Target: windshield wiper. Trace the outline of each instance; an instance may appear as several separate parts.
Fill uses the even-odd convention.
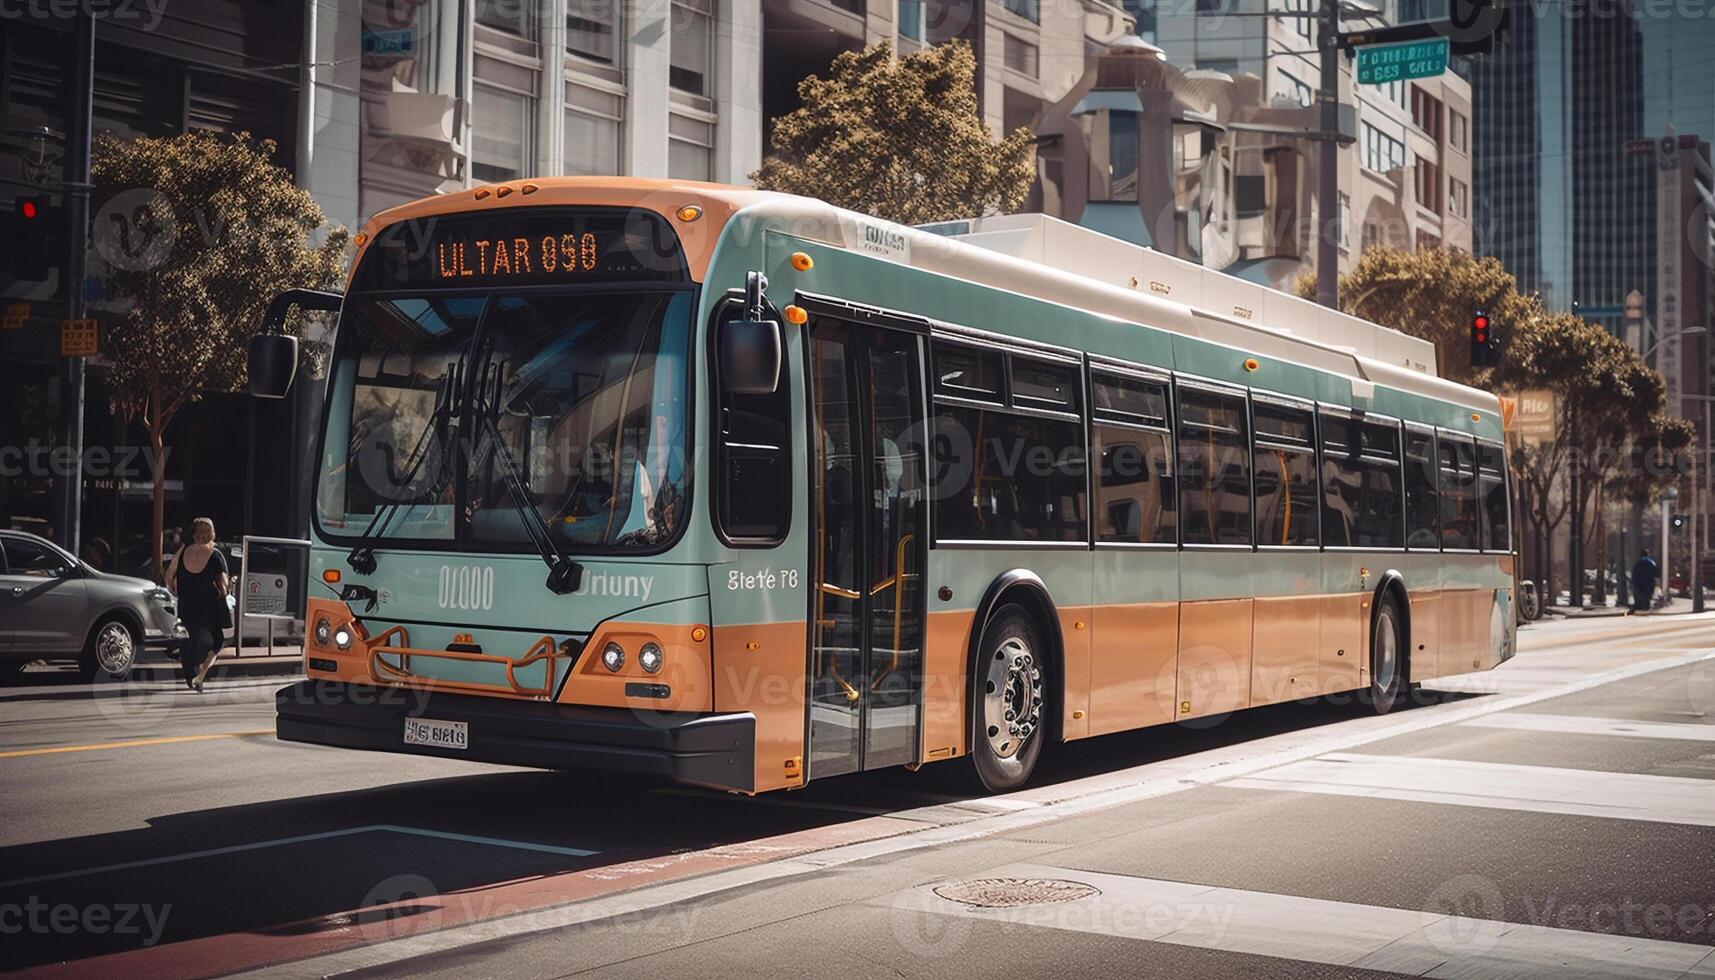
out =
[[[418,438],[410,456],[406,474],[399,486],[409,488],[426,461],[436,441],[449,444],[444,432],[458,410],[466,358],[462,354],[442,378],[436,391],[434,407]],[[391,499],[377,511],[346,558],[347,565],[361,574],[372,574],[378,566],[372,543],[383,536],[401,505],[399,499]],[[450,474],[451,452],[444,452],[439,471],[427,492],[412,496],[412,504],[426,496],[438,496],[444,489]]]
[[[482,446],[476,455],[477,469],[486,465],[486,457],[491,451],[500,464],[501,475],[520,520],[549,570],[546,585],[554,593],[563,595],[576,591],[580,586],[584,569],[581,565],[559,551],[552,539],[552,534],[540,512],[530,500],[528,489],[495,422],[500,406],[503,375],[497,364],[489,369],[492,382],[481,385],[477,395],[482,403],[471,406],[480,423]]]

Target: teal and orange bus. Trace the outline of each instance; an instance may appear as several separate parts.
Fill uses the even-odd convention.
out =
[[[1498,399],[1437,377],[1430,345],[1270,290],[1036,216],[992,218],[929,230],[906,228],[796,197],[692,182],[566,177],[488,185],[385,211],[365,227],[344,294],[283,294],[251,352],[252,390],[277,396],[293,381],[294,342],[274,328],[293,305],[339,311],[319,445],[304,680],[279,692],[277,729],[284,740],[539,767],[620,770],[746,793],[789,788],[839,773],[964,759],[990,791],[1024,784],[1045,744],[1349,691],[1386,712],[1419,681],[1496,666],[1514,651],[1510,485]]]

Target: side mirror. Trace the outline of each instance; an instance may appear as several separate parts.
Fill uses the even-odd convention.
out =
[[[248,354],[248,368],[249,388],[252,395],[265,398],[283,398],[288,394],[297,369],[299,345],[297,338],[287,335],[258,335],[251,338]]]
[[[725,321],[722,325],[719,340],[719,384],[726,390],[740,394],[772,394],[778,387],[782,361],[781,329],[777,321],[747,317]]]
[[[287,314],[293,307],[308,311],[338,311],[343,300],[342,294],[310,289],[289,289],[275,296],[266,310],[259,333],[251,339],[248,354],[248,371],[250,392],[256,397],[283,398],[289,392],[298,364],[298,339],[285,334],[283,329]]]

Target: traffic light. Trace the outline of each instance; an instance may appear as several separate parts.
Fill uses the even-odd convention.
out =
[[[1678,530],[1683,529],[1686,523],[1686,516],[1683,514],[1672,514],[1670,521],[1672,530]]]
[[[1499,338],[1488,315],[1482,311],[1477,311],[1471,319],[1470,332],[1471,364],[1473,368],[1492,368],[1498,366],[1500,361]]]
[[[50,259],[49,231],[51,215],[45,198],[36,196],[21,196],[16,198],[12,218],[11,253],[9,265],[11,277],[16,280],[29,281],[42,281],[49,278],[53,265]]]

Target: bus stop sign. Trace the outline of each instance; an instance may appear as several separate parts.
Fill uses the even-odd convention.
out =
[[[1439,76],[1445,72],[1449,56],[1449,43],[1446,37],[1416,41],[1360,47],[1356,51],[1358,84],[1378,85],[1399,81]]]

